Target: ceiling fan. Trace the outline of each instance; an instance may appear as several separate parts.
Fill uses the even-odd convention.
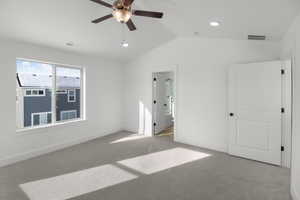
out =
[[[136,27],[131,19],[132,15],[139,16],[157,18],[161,18],[163,17],[163,13],[159,12],[146,11],[142,10],[133,10],[132,8],[132,4],[134,0],[116,0],[112,5],[108,3],[101,0],[90,0],[92,1],[99,4],[109,8],[113,9],[112,14],[110,14],[94,20],[91,22],[96,24],[113,17],[119,22],[122,23],[126,23],[126,24],[130,31],[132,31],[136,30]]]

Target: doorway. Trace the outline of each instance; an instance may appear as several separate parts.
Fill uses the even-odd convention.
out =
[[[175,77],[175,73],[172,71],[166,71],[164,72],[157,72],[153,73],[152,78],[153,78],[152,82],[153,96],[152,94],[153,104],[152,108],[153,112],[153,136],[169,137],[174,138],[175,116]]]

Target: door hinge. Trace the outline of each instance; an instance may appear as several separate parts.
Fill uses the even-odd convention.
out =
[[[281,74],[284,75],[285,74],[285,70],[283,69],[281,69]]]
[[[154,123],[153,126],[156,126],[158,124]]]
[[[155,104],[158,102],[155,100],[152,102]]]
[[[284,146],[281,146],[281,151],[283,152],[285,150]]]
[[[285,108],[281,108],[281,113],[285,113]]]
[[[153,78],[154,83],[156,81],[158,80],[155,78]]]

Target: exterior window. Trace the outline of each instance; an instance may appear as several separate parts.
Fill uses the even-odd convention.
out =
[[[76,90],[68,90],[68,102],[76,102]]]
[[[52,113],[50,112],[47,112],[43,113],[32,113],[32,118],[31,123],[32,121],[32,126],[46,125],[47,124],[51,123],[52,115]]]
[[[68,111],[61,111],[61,120],[67,120],[76,119],[77,117],[77,111],[75,110],[72,110]]]
[[[38,96],[45,96],[45,89],[26,89],[25,92],[25,96],[33,96],[31,97]]]
[[[59,91],[63,91],[66,93],[56,93],[56,121],[59,122],[59,121],[72,120],[80,119],[82,117],[81,113],[81,91],[82,93],[81,84],[82,74],[80,69],[69,68],[62,66],[57,66],[56,69],[56,90]]]
[[[67,90],[58,90],[57,89],[56,94],[67,94]]]
[[[58,122],[68,120],[82,119],[83,108],[82,95],[83,94],[82,87],[82,68],[53,64],[18,59],[16,62],[16,91],[17,95],[16,106],[17,117],[16,123],[17,129],[27,128],[58,123]]]

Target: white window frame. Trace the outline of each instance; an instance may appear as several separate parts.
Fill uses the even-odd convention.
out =
[[[60,112],[60,117],[61,121],[68,121],[72,120],[77,119],[77,110],[65,110]],[[65,114],[66,113],[75,113],[75,118],[73,119],[62,119],[63,117],[62,118],[63,114]]]
[[[57,94],[67,94],[67,90],[65,89],[61,90],[57,90],[56,93]]]
[[[68,89],[68,102],[71,103],[76,102],[76,89]],[[70,95],[71,90],[73,93],[74,91],[74,95]],[[74,97],[74,100],[70,100],[70,97]]]
[[[46,96],[46,89],[24,89],[24,96],[27,97],[37,97]],[[30,91],[31,94],[29,95],[27,95],[27,91]],[[37,91],[37,94],[33,94],[33,91]],[[39,91],[43,91],[43,94],[39,94]]]
[[[50,89],[53,91],[51,97],[51,104],[52,102],[51,109],[52,117],[51,124],[37,126],[26,127],[22,126],[17,128],[16,132],[18,133],[25,132],[30,132],[30,131],[35,129],[46,128],[72,123],[76,123],[87,120],[86,119],[86,91],[85,93],[86,85],[86,71],[84,67],[66,64],[51,62],[47,62],[39,60],[22,58],[18,57],[15,59],[18,60],[32,62],[38,62],[44,64],[48,64],[52,66],[52,77],[55,77],[52,79],[53,87]],[[56,82],[56,68],[58,67],[62,67],[80,70],[80,92],[78,93],[77,94],[75,89],[75,101],[77,95],[80,95],[80,118],[78,118],[61,122],[62,121],[56,121],[57,110],[56,109],[56,89],[57,91]],[[44,94],[46,95],[46,90]],[[24,95],[25,98],[25,92],[23,95]],[[24,119],[24,115],[22,115],[23,117]],[[31,88],[26,88],[29,89]],[[76,115],[77,117],[77,112]]]
[[[51,118],[52,116],[52,112],[41,112],[37,113],[31,113],[31,125],[32,127],[36,127],[45,125],[47,124],[41,124],[41,115],[44,114],[47,116],[47,122],[48,120],[48,114],[51,114]],[[39,124],[40,125],[34,125],[34,117],[35,115],[39,115],[39,121],[40,119]]]

